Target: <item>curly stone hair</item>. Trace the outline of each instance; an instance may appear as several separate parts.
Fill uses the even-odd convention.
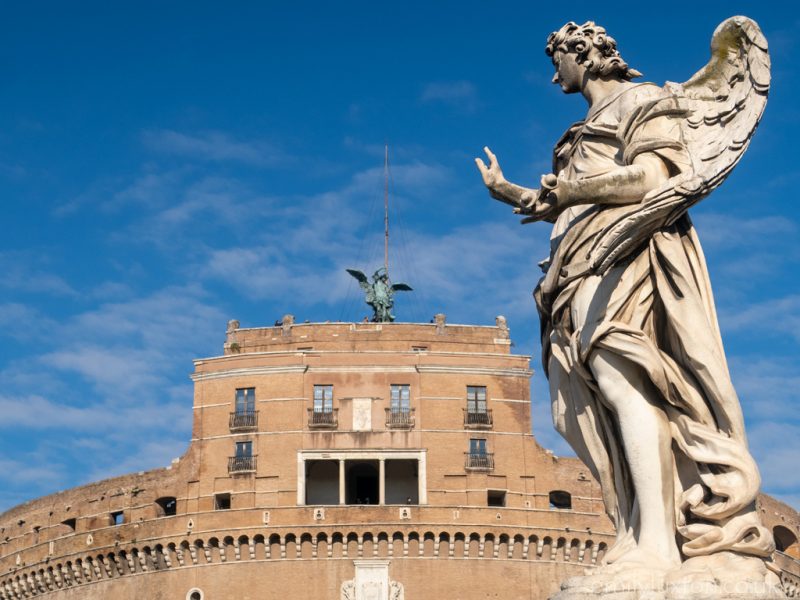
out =
[[[592,21],[588,21],[582,25],[578,25],[574,22],[569,22],[548,36],[545,53],[552,58],[556,51],[571,52],[576,53],[576,63],[584,65],[589,72],[602,76],[616,75],[625,80],[643,76],[640,72],[630,67],[621,57],[616,48],[616,41],[606,34],[606,30]]]

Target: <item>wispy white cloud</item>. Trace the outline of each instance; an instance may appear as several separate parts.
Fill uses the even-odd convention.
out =
[[[432,82],[427,84],[423,89],[420,96],[420,100],[424,103],[442,103],[465,112],[473,112],[478,106],[478,96],[476,87],[472,82],[464,80],[459,81],[439,82]]]
[[[271,167],[287,162],[288,156],[274,144],[261,140],[238,140],[223,132],[213,131],[192,134],[166,129],[146,130],[142,135],[143,143],[149,148],[157,152],[203,161],[224,162],[235,162],[262,167]]]

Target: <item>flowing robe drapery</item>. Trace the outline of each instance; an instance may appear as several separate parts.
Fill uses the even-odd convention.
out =
[[[639,511],[614,412],[604,403],[587,361],[596,348],[612,352],[646,376],[648,400],[664,411],[670,426],[675,492],[674,507],[682,553],[689,558],[727,550],[765,557],[775,549],[771,534],[759,523],[754,506],[760,482],[757,468],[748,451],[740,405],[728,372],[703,253],[688,214],[658,229],[645,242],[600,274],[593,272],[588,261],[590,250],[608,224],[640,207],[605,203],[576,206],[561,212],[553,227],[550,257],[542,263],[545,274],[535,292],[542,325],[543,364],[549,377],[554,424],[601,483],[607,512],[617,528],[617,542],[605,557],[609,563],[633,546],[638,533]],[[656,85],[644,84],[628,87],[592,111],[583,122],[575,124],[556,145],[553,171],[572,181],[596,177],[632,163],[640,154],[649,153],[663,161],[671,178],[692,171],[694,159],[684,143],[678,99]]]

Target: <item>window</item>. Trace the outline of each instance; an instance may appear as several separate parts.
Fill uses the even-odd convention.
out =
[[[486,396],[486,386],[467,386],[467,408],[469,413],[476,414],[485,414],[487,411]]]
[[[390,406],[393,413],[403,412],[408,413],[410,409],[410,386],[405,384],[399,385],[391,385],[391,391]]]
[[[76,518],[70,518],[63,521],[62,520],[62,525],[64,525],[72,531],[75,531],[76,527]]]
[[[221,493],[215,495],[215,510],[229,510],[231,507],[231,493]]]
[[[487,490],[487,506],[494,507],[502,507],[506,506],[506,490]]]
[[[475,455],[486,455],[486,439],[482,438],[471,438],[470,441],[470,454]]]
[[[313,411],[316,413],[330,413],[333,409],[333,385],[314,385],[314,400]]]
[[[252,441],[243,441],[241,442],[236,442],[235,453],[235,458],[247,458],[252,457]]]
[[[176,507],[177,505],[175,497],[162,497],[155,501],[160,510],[160,516],[172,516],[176,515]]]
[[[255,410],[255,388],[236,388],[235,405],[235,410],[236,414],[252,414]]]
[[[121,525],[125,522],[124,517],[124,511],[118,511],[116,512],[112,512],[110,516],[112,525],[117,526]]]
[[[572,508],[571,493],[561,490],[550,491],[549,496],[550,508],[559,510],[570,509]]]

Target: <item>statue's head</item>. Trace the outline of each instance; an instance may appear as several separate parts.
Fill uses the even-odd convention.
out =
[[[386,268],[380,267],[373,275],[373,279],[375,282],[380,281],[388,281],[388,274],[385,269]]]
[[[569,62],[573,61],[587,72],[602,77],[630,80],[641,75],[637,70],[630,68],[617,51],[615,40],[606,34],[605,29],[589,21],[581,25],[570,22],[548,36],[545,53],[552,58],[557,70],[554,82],[560,83],[565,92],[577,91],[571,83],[562,81],[562,70],[568,71],[569,67],[561,68],[560,61]]]

